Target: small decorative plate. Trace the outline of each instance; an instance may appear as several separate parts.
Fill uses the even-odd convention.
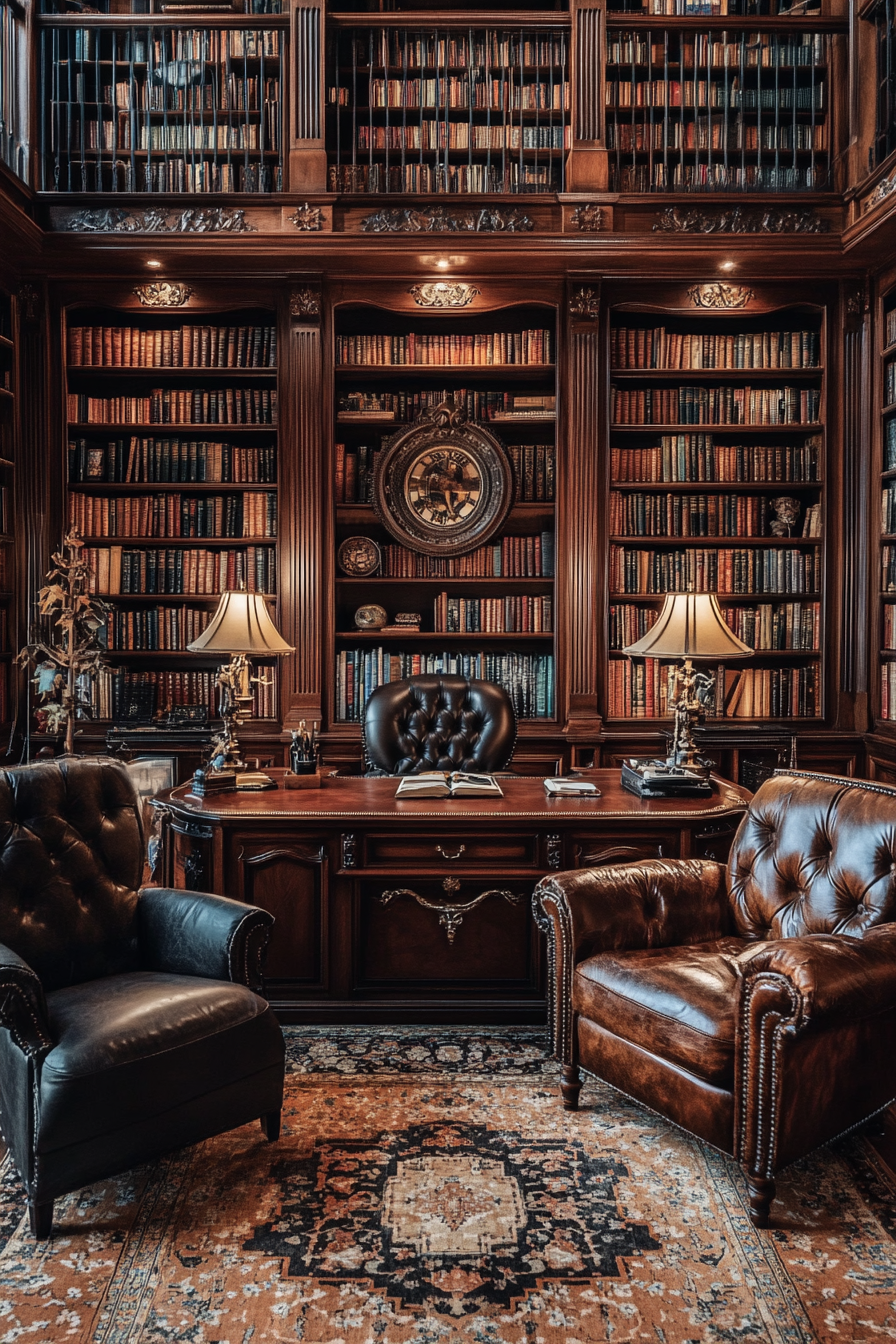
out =
[[[387,624],[388,618],[386,610],[380,604],[366,604],[358,608],[354,615],[355,626],[360,630],[373,630],[380,629]]]
[[[364,577],[376,574],[380,569],[382,559],[380,549],[375,541],[364,536],[346,538],[337,549],[337,563],[344,573],[352,577]]]

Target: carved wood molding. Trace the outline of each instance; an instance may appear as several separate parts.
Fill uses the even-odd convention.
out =
[[[481,293],[477,286],[461,282],[436,281],[413,285],[407,290],[417,305],[422,307],[437,308],[466,307]]]
[[[894,192],[896,192],[896,172],[891,175],[881,180],[871,194],[864,203],[863,208],[863,212],[867,212],[882,201],[886,199]]]
[[[186,305],[194,292],[192,287],[182,283],[166,281],[155,281],[134,286],[133,292],[143,306],[159,308],[167,308],[180,307]]]
[[[42,305],[40,293],[36,287],[26,282],[19,287],[17,297],[23,321],[29,324],[36,324],[40,318]]]
[[[222,207],[172,209],[156,207],[140,210],[118,208],[100,209],[85,209],[68,212],[59,212],[56,217],[62,230],[93,233],[214,233],[221,232],[238,233],[257,232],[255,226],[245,219],[245,210]]]
[[[463,922],[463,916],[491,897],[501,897],[511,904],[518,905],[522,898],[521,894],[507,889],[488,889],[466,903],[446,904],[431,901],[408,887],[383,891],[379,898],[382,905],[386,906],[396,897],[411,897],[420,907],[438,913],[438,923],[445,931],[449,945],[453,944],[458,930]],[[445,886],[453,880],[446,878]],[[449,890],[457,889],[452,886]]]
[[[569,303],[569,312],[571,316],[591,320],[597,319],[600,311],[600,289],[590,286],[577,286],[572,292]]]
[[[534,226],[531,218],[516,208],[498,207],[485,207],[469,210],[450,210],[446,207],[439,206],[420,210],[409,208],[385,208],[363,218],[361,223],[362,231],[368,233],[442,233],[465,232],[530,232]]]
[[[290,297],[290,316],[304,320],[319,320],[321,315],[321,293],[319,288],[310,286],[303,286],[292,290]]]
[[[719,210],[677,207],[666,208],[653,225],[653,232],[763,234],[816,234],[830,231],[830,221],[819,217],[813,210],[793,210],[766,208],[748,210],[740,206]]]
[[[306,201],[287,217],[289,222],[300,232],[312,232],[321,231],[324,226],[324,214],[320,208],[312,206]]]
[[[755,298],[755,292],[747,286],[728,284],[724,282],[715,282],[706,284],[697,285],[688,290],[688,296],[694,306],[711,309],[738,309],[746,307],[749,302]]]
[[[571,224],[581,232],[599,232],[604,230],[606,219],[605,211],[597,204],[589,204],[578,207],[571,215]]]

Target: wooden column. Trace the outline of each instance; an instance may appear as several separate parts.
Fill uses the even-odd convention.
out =
[[[592,735],[602,728],[598,708],[599,656],[598,611],[603,609],[602,587],[604,583],[599,533],[602,484],[599,469],[599,334],[600,281],[570,281],[563,406],[566,412],[562,443],[563,456],[557,477],[561,483],[557,584],[560,615],[565,636],[568,693],[566,733],[572,736]]]
[[[572,146],[568,161],[566,192],[575,194],[606,190],[608,179],[607,156],[604,139],[603,71],[604,67],[603,50],[605,19],[603,7],[588,0],[578,3],[573,0],[571,19],[571,69],[573,93],[572,120]]]
[[[869,629],[869,584],[876,581],[877,555],[872,570],[867,561],[872,552],[869,530],[870,421],[867,404],[868,389],[874,385],[870,360],[870,306],[866,284],[857,283],[843,286],[842,412],[842,441],[843,487],[842,507],[843,551],[841,634],[839,692],[841,697],[840,718],[851,712],[856,720],[839,725],[865,731],[869,728],[868,698],[869,684],[869,639],[876,639],[876,628]]]
[[[294,389],[288,405],[284,405],[280,436],[281,450],[280,501],[281,541],[281,604],[284,636],[297,647],[295,654],[282,661],[284,729],[296,726],[299,719],[322,720],[322,632],[324,627],[322,547],[329,486],[322,467],[322,416],[321,295],[320,284],[298,284],[290,294],[288,362],[282,386]]]
[[[288,188],[290,192],[320,192],[326,190],[326,157],[324,136],[325,96],[324,39],[324,10],[322,0],[293,0],[291,7],[290,98],[288,140],[289,150],[289,173]]]

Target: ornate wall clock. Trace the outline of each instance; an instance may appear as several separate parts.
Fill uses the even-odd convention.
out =
[[[464,409],[449,400],[419,417],[412,426],[386,440],[376,463],[374,505],[385,526],[398,541],[416,551],[433,555],[459,555],[482,545],[501,527],[513,502],[513,475],[508,455],[498,439],[480,425],[467,421]]]

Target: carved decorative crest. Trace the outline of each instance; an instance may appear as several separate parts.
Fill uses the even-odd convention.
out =
[[[809,234],[827,232],[830,228],[830,221],[821,218],[810,210],[790,210],[770,208],[747,210],[739,205],[729,209],[709,210],[698,208],[670,207],[663,212],[653,226],[653,231],[691,233],[778,234]]]
[[[39,291],[32,285],[28,283],[23,283],[18,290],[18,299],[23,319],[26,323],[30,324],[39,321],[41,302]]]
[[[604,211],[600,206],[593,204],[579,206],[571,215],[571,222],[579,230],[585,232],[598,232],[603,230],[605,221]]]
[[[883,178],[866,201],[863,208],[866,212],[891,195],[896,189],[896,173],[886,178]]]
[[[297,230],[307,232],[319,231],[323,229],[324,223],[324,217],[323,212],[320,208],[311,206],[306,202],[294,211],[288,218],[289,222],[293,224]]]
[[[370,233],[439,233],[462,232],[518,232],[531,231],[534,226],[531,218],[516,208],[490,207],[468,210],[452,210],[440,206],[427,209],[399,208],[383,209],[362,219],[362,231]]]
[[[581,286],[573,291],[569,305],[569,311],[572,316],[594,320],[599,316],[600,304],[600,291],[590,286]]]
[[[220,207],[171,209],[152,207],[142,210],[131,210],[120,208],[79,210],[60,215],[61,227],[68,231],[95,233],[212,233],[219,232],[242,233],[258,231],[245,218],[245,210]]]
[[[136,286],[133,291],[142,305],[149,307],[166,308],[180,307],[186,304],[194,291],[192,287],[182,283],[163,281],[149,282]]]
[[[846,296],[846,307],[847,315],[851,318],[860,318],[869,310],[870,300],[867,288],[863,286],[857,286]]]
[[[290,313],[292,317],[308,319],[319,318],[321,314],[321,299],[319,291],[309,286],[305,286],[293,290],[290,297]]]
[[[413,285],[408,290],[417,305],[432,308],[463,307],[468,306],[480,291],[476,286],[461,282],[436,281]]]
[[[688,296],[696,307],[718,309],[732,309],[745,307],[756,295],[750,287],[717,282],[693,286],[688,292]]]

